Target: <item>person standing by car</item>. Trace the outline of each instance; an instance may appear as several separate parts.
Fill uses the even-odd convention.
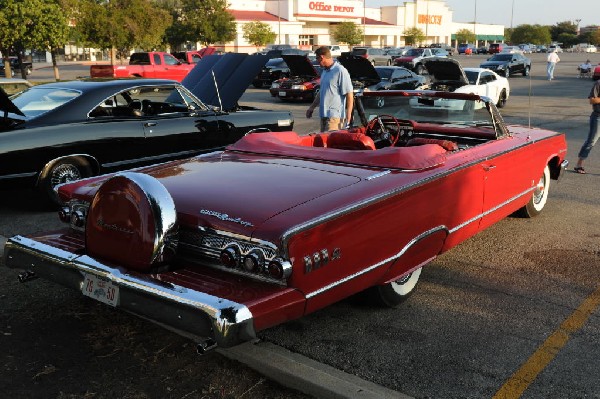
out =
[[[315,52],[316,58],[323,70],[321,75],[320,88],[319,92],[316,96],[306,112],[306,117],[311,118],[315,108],[319,105],[320,129],[322,132],[330,130],[337,130],[342,128],[349,123],[352,115],[353,103],[353,88],[351,79],[348,71],[339,63],[332,58],[330,50],[327,46],[321,46]]]
[[[554,71],[556,64],[561,60],[556,52],[556,50],[553,50],[548,54],[547,59],[547,77],[549,81],[553,80],[554,78]]]
[[[588,97],[593,109],[592,113],[590,116],[590,126],[588,136],[578,154],[578,161],[574,171],[580,174],[586,174],[585,170],[583,167],[583,163],[600,136],[599,122],[600,120],[600,80],[595,82],[595,83]]]

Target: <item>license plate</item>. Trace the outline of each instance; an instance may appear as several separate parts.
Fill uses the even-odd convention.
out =
[[[279,95],[280,97],[284,97],[286,96],[286,92],[284,91],[279,91]]]
[[[119,287],[111,282],[90,274],[86,274],[83,282],[82,289],[83,295],[90,297],[111,306],[117,306],[119,297]]]

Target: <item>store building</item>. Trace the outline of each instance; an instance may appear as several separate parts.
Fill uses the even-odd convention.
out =
[[[276,44],[288,44],[305,49],[311,49],[323,44],[337,44],[330,34],[331,28],[340,22],[351,21],[363,27],[364,32],[363,45],[378,47],[405,45],[404,31],[411,28],[419,28],[427,36],[422,44],[441,43],[456,45],[454,36],[460,29],[469,29],[475,33],[479,44],[503,41],[505,26],[474,23],[458,23],[453,21],[453,12],[443,0],[416,0],[397,6],[388,6],[377,8],[366,8],[364,1],[330,0],[317,1],[297,0],[265,0],[261,1],[239,0],[230,0],[229,10],[236,20],[238,33],[235,40],[218,46],[224,51],[253,53],[258,50],[243,39],[243,25],[252,21],[261,21],[267,23],[277,35]]]

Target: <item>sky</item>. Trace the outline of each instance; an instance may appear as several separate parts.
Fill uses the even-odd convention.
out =
[[[511,18],[513,27],[523,24],[553,25],[559,22],[570,21],[576,23],[577,18],[581,20],[579,26],[583,27],[589,25],[600,25],[600,0],[446,0],[446,3],[454,13],[453,22],[474,22],[476,10],[476,21],[485,24],[501,24],[507,27],[511,27]],[[388,5],[400,5],[412,1],[398,0],[366,0],[366,7],[378,7]]]

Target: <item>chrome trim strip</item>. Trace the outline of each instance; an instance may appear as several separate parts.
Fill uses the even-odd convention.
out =
[[[159,323],[170,324],[153,316],[164,316],[165,319],[176,318],[187,332],[197,337],[212,338],[222,347],[227,347],[255,337],[252,313],[245,305],[173,284],[166,283],[149,277],[128,274],[125,270],[103,264],[85,255],[79,255],[21,236],[14,236],[7,241],[4,256],[4,262],[7,267],[30,270],[42,277],[61,284],[69,288],[80,291],[84,278],[84,274],[91,274],[110,281],[119,286],[124,292],[137,294],[134,302],[122,302],[124,295],[122,295],[117,307]],[[198,331],[201,324],[196,316],[209,318],[210,326],[204,331]],[[156,313],[155,305],[157,300],[161,303],[161,313]],[[182,309],[194,313],[188,318],[182,316]]]
[[[330,284],[315,291],[311,292],[306,295],[306,298],[309,299],[315,296],[323,293],[344,283],[371,271],[389,262],[399,258],[411,247],[419,241],[428,236],[439,231],[446,231],[448,234],[448,227],[441,225],[422,233],[418,236],[414,238],[401,249],[398,253],[362,270]]]
[[[217,152],[224,147],[216,147],[211,149],[203,150],[195,150],[183,151],[176,153],[164,154],[152,156],[121,161],[103,164],[102,166],[105,168],[109,168],[120,167],[124,165],[128,165],[137,163],[142,162],[150,162],[167,158],[180,158],[188,156],[191,157],[205,152],[206,151],[213,152]]]
[[[369,267],[326,286],[316,291],[310,293],[306,295],[307,299],[327,291],[337,286],[371,271],[388,262],[401,257],[410,247],[420,240],[429,235],[441,230],[445,230],[449,235],[493,212],[501,208],[511,202],[531,192],[537,188],[533,187],[490,209],[478,215],[473,217],[451,229],[449,229],[443,225],[437,227],[429,230],[412,239],[401,251],[396,254]]]
[[[206,233],[216,235],[224,236],[241,241],[244,241],[250,244],[257,245],[268,247],[272,249],[277,253],[279,253],[279,249],[278,246],[268,241],[250,237],[244,235],[226,231],[219,230],[202,226],[197,226],[197,229]]]
[[[0,180],[9,179],[21,178],[30,177],[34,177],[39,173],[37,172],[31,172],[27,173],[20,173],[16,174],[4,175],[0,176]]]
[[[366,180],[372,180],[386,175],[391,173],[391,170],[387,170],[383,171],[367,177]]]

